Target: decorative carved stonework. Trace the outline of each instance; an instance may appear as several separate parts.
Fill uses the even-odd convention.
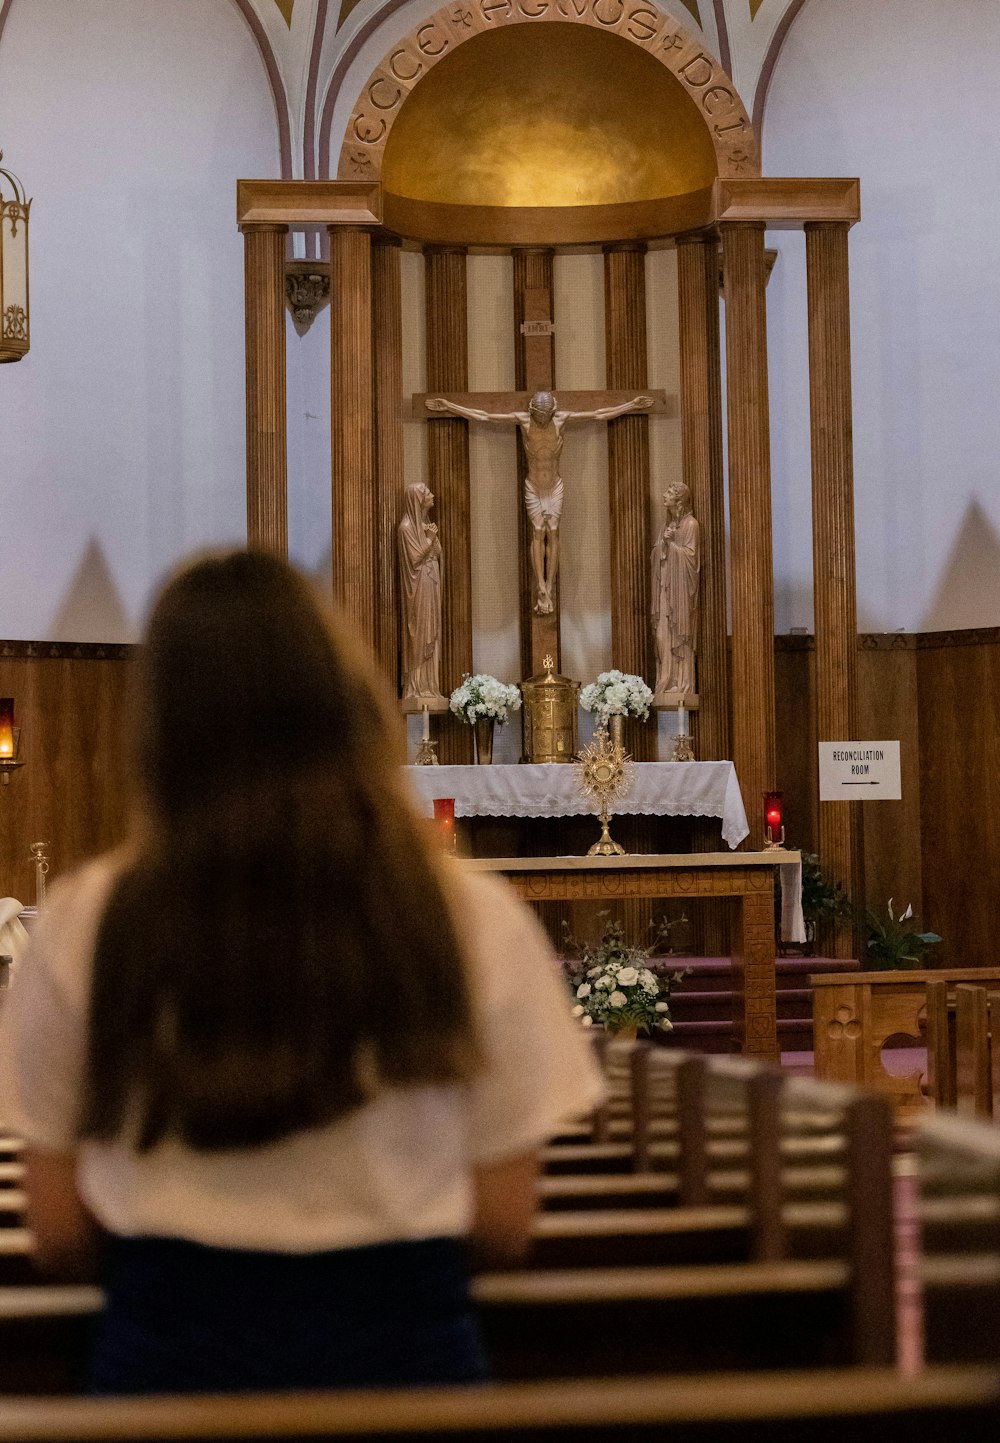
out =
[[[628,6],[620,0],[538,0],[529,6],[526,0],[470,0],[466,3],[448,4],[424,19],[391,50],[366,81],[347,125],[337,171],[342,179],[380,175],[385,147],[393,124],[411,90],[429,70],[467,40],[507,24],[571,23],[590,26],[640,47],[671,72],[697,106],[715,152],[719,177],[760,176],[759,149],[750,119],[731,80],[718,61],[703,48],[701,37],[655,7],[644,3]]]
[[[328,262],[309,260],[296,260],[285,263],[285,295],[288,308],[291,312],[300,335],[308,330],[319,311],[330,301],[330,267]]]

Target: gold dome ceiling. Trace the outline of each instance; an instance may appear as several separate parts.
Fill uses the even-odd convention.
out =
[[[438,63],[415,88],[401,108],[386,145],[381,177],[386,192],[415,201],[498,207],[573,207],[655,200],[685,195],[709,186],[718,173],[715,152],[705,124],[692,100],[668,69],[642,49],[617,36],[576,24],[510,25],[469,39]]]

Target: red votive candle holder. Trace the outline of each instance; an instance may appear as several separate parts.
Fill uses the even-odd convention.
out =
[[[783,806],[783,792],[776,791],[764,793],[765,825],[769,834],[768,841],[779,842],[781,838]]]
[[[0,759],[14,759],[14,698],[0,698]]]
[[[454,851],[456,844],[455,815],[455,798],[450,798],[433,798],[434,817],[442,839],[447,850]]]

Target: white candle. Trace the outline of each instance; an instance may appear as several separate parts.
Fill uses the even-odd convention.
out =
[[[683,735],[687,733],[687,713],[685,708],[682,703],[678,708],[678,734]]]
[[[422,729],[422,739],[425,743],[430,739],[429,722],[429,708],[425,705],[422,709],[423,720]]]

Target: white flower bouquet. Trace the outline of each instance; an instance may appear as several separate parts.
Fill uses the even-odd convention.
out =
[[[596,681],[585,686],[580,693],[580,705],[586,710],[594,713],[601,725],[605,725],[611,715],[632,716],[647,720],[653,696],[652,691],[640,676],[613,669],[598,675]]]
[[[489,674],[465,675],[462,682],[450,695],[450,709],[455,715],[471,725],[479,720],[490,719],[501,725],[507,721],[509,711],[517,711],[521,705],[521,694],[517,686],[504,684]]]
[[[625,943],[622,923],[608,922],[598,944],[580,944],[568,939],[578,951],[578,956],[564,961],[563,966],[574,997],[573,1012],[584,1027],[602,1026],[610,1033],[624,1030],[667,1031],[672,1030],[669,1003],[672,986],[681,981],[686,973],[670,969],[669,963],[650,961],[653,953],[673,928],[687,919],[679,918],[662,923],[656,932],[653,943],[649,948],[630,947]]]

